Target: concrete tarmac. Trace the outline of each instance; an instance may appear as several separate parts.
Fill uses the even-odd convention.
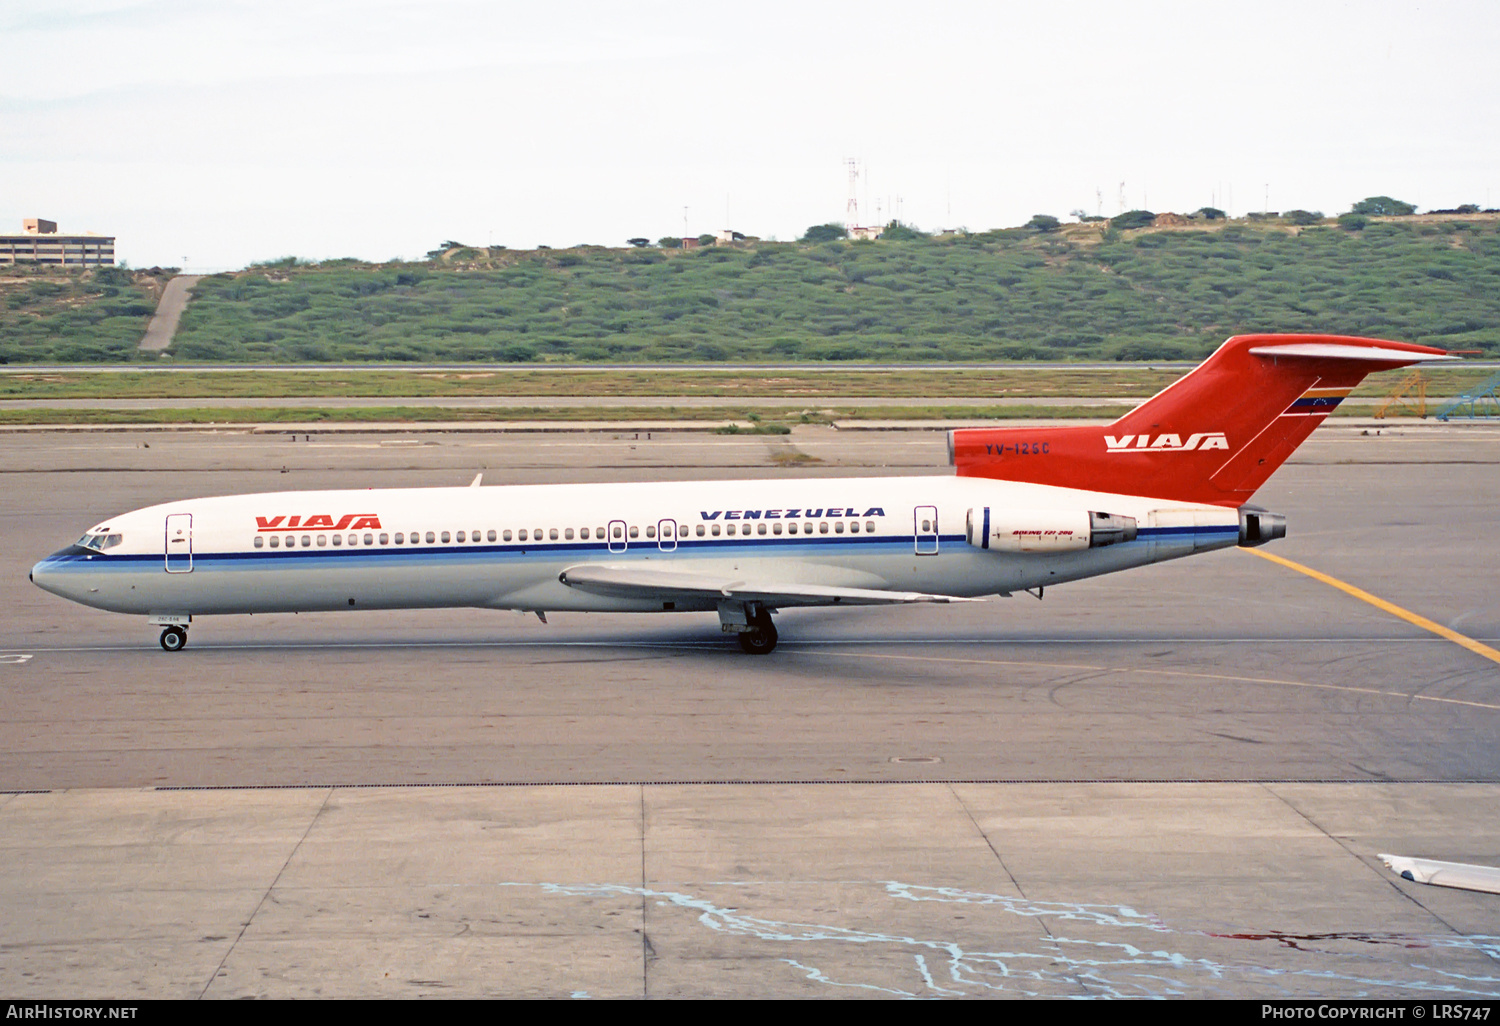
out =
[[[69,605],[24,582],[30,563],[114,512],[189,495],[309,488],[516,482],[942,473],[941,432],[848,433],[801,427],[788,437],[557,435],[272,436],[207,432],[10,435],[0,461],[0,570],[12,583],[0,625],[0,986],[20,997],[373,996],[1360,996],[1449,998],[1500,994],[1498,897],[1402,882],[1378,863],[1383,852],[1500,866],[1500,664],[1246,551],[1221,552],[1019,598],[955,607],[786,612],[774,656],[752,659],[719,636],[713,615],[529,617],[476,610],[201,619],[185,652],[168,656],[144,622]],[[1459,425],[1410,429],[1324,427],[1256,498],[1290,517],[1289,536],[1271,548],[1494,647],[1500,643],[1500,431]]]

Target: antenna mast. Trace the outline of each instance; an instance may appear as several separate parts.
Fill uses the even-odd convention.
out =
[[[858,159],[851,157],[845,161],[848,172],[849,193],[846,208],[846,217],[847,227],[852,228],[859,226],[858,202],[857,193],[860,168]]]

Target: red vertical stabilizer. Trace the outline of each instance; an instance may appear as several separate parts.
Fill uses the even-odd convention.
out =
[[[1438,349],[1405,343],[1357,337],[1290,335],[1235,335],[1201,365],[1111,425],[964,429],[951,432],[952,459],[960,476],[981,477],[1236,507],[1243,504],[1368,373],[1435,359],[1453,359]]]

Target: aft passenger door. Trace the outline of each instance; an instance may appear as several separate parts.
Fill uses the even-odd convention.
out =
[[[169,573],[186,573],[192,571],[192,514],[173,514],[166,517],[165,526],[165,571]]]
[[[916,555],[937,554],[939,548],[938,511],[936,506],[919,506],[914,508],[914,546]]]

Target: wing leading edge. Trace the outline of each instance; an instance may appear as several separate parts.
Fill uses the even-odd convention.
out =
[[[649,600],[710,599],[721,601],[754,602],[769,607],[842,604],[859,605],[968,602],[983,600],[946,595],[783,582],[756,581],[626,565],[584,564],[568,568],[558,575],[561,583],[588,593],[611,597]]]

